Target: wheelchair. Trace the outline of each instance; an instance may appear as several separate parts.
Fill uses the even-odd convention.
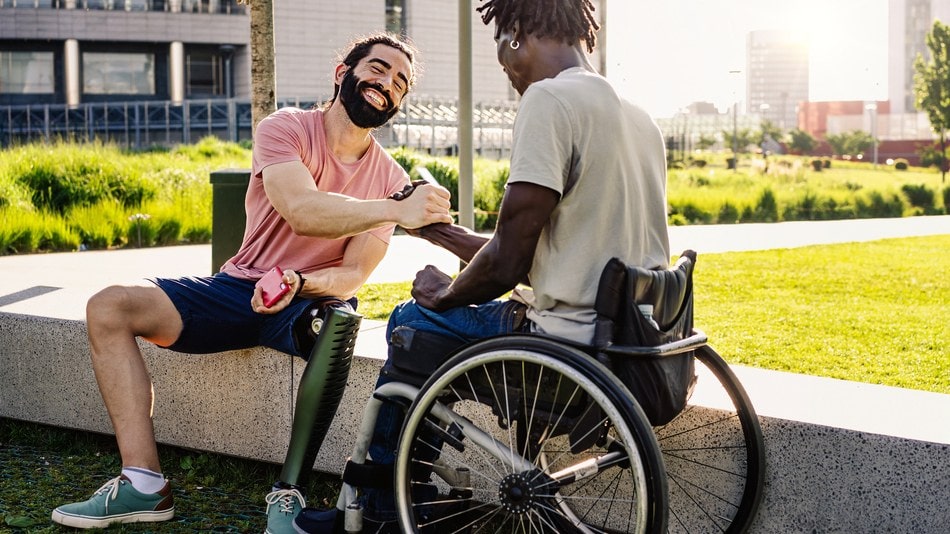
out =
[[[366,408],[336,507],[344,512],[346,532],[360,532],[362,521],[358,488],[367,482],[347,474],[367,465],[367,452],[380,405],[387,401],[407,408],[391,476],[400,532],[639,532],[745,532],[753,520],[764,486],[765,449],[758,418],[744,390],[724,360],[708,344],[704,333],[693,328],[692,277],[696,254],[687,250],[670,270],[649,270],[628,266],[615,259],[606,265],[598,290],[596,335],[589,345],[537,334],[515,334],[481,340],[456,349],[430,376],[394,371],[394,381],[379,386]],[[638,309],[641,304],[653,305],[653,323]]]

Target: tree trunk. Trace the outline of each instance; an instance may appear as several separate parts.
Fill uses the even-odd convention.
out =
[[[261,120],[276,110],[275,54],[273,15],[273,0],[245,0],[250,6],[251,83],[252,135]]]
[[[946,130],[941,128],[941,156],[940,160],[941,170],[941,184],[945,184],[945,179],[949,164],[947,156],[946,137]]]

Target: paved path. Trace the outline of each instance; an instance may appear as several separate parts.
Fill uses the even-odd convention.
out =
[[[209,274],[211,270],[211,245],[195,245],[157,248],[6,256],[0,258],[0,311],[82,320],[86,301],[96,290],[111,284],[138,283],[150,276],[171,277]],[[671,247],[673,254],[689,248],[705,253],[797,247],[806,245],[864,241],[907,236],[950,234],[950,215],[908,218],[762,224],[688,226],[670,227]],[[458,260],[447,251],[416,238],[400,235],[394,236],[389,252],[369,281],[374,283],[411,280],[419,269],[430,263],[449,273],[458,272]]]

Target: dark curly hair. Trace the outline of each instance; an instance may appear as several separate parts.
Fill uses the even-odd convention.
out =
[[[590,0],[487,0],[484,4],[476,9],[482,16],[482,23],[489,24],[492,20],[496,21],[496,39],[501,30],[512,29],[516,23],[520,31],[526,34],[562,40],[570,45],[585,41],[588,52],[593,52],[596,42],[596,32],[600,27],[593,14],[595,7]]]

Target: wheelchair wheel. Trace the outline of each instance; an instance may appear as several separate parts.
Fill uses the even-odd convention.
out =
[[[757,416],[744,390],[724,360],[708,345],[696,351],[698,382],[688,406],[671,423],[655,429],[662,452],[668,478],[669,496],[669,532],[723,532],[734,533],[745,532],[751,524],[762,495],[765,462],[764,441]]]
[[[666,528],[666,479],[652,427],[628,391],[607,369],[583,353],[551,341],[529,336],[508,336],[479,342],[454,356],[425,384],[408,412],[397,451],[395,485],[400,527],[403,532],[663,532]]]

